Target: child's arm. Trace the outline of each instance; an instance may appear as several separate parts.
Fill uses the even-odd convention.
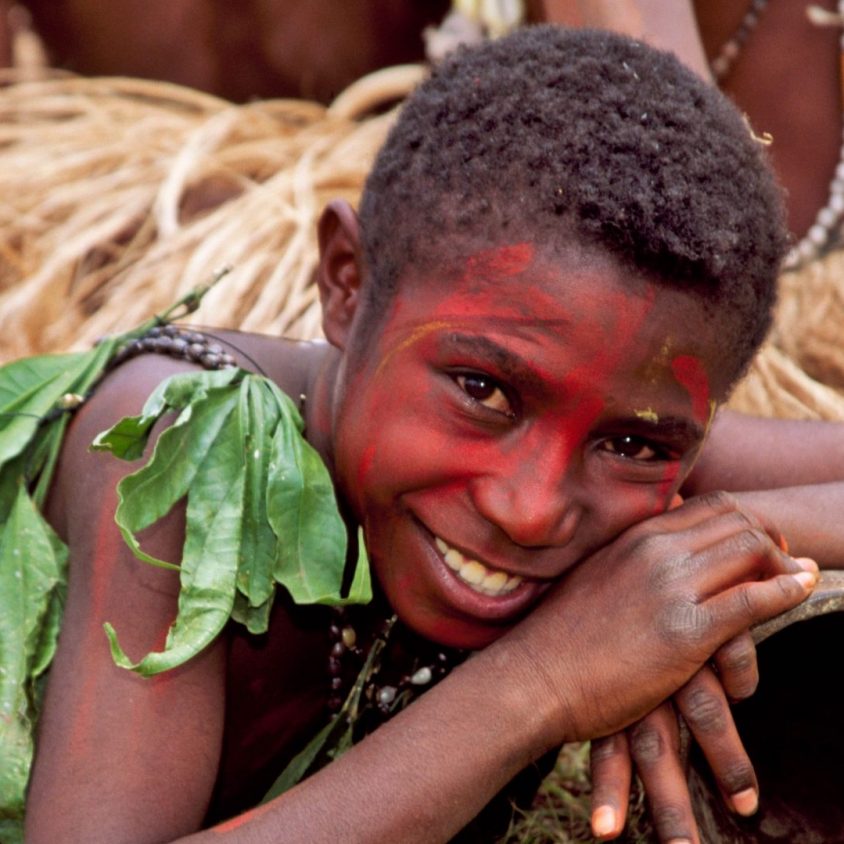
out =
[[[684,487],[684,495],[694,495],[715,490],[731,491],[742,504],[778,528],[785,538],[792,554],[814,558],[822,568],[844,568],[844,523],[841,518],[844,507],[844,427],[841,423],[760,419],[724,410],[719,413],[700,459]]]
[[[540,607],[502,639],[474,657],[398,717],[319,774],[261,810],[217,830],[198,834],[195,840],[270,841],[373,840],[444,841],[456,832],[523,766],[562,741],[609,733],[640,717],[684,684],[727,638],[799,602],[811,586],[792,576],[797,568],[761,533],[753,545],[736,550],[735,534],[748,524],[727,499],[708,497],[631,529],[552,589]],[[45,706],[28,811],[28,842],[168,842],[199,829],[216,779],[224,708],[225,645],[219,643],[182,668],[149,681],[114,667],[101,626],[113,619],[130,654],[139,654],[158,644],[175,611],[174,574],[142,565],[127,552],[113,524],[114,484],[123,468],[86,450],[94,434],[120,416],[138,409],[127,397],[145,394],[174,364],[161,360],[151,376],[142,362],[126,364],[78,416],[68,439],[58,482],[65,508],[56,523],[71,542],[72,567],[67,612]],[[182,531],[178,518],[170,518],[145,539],[148,548],[167,560],[179,555]]]

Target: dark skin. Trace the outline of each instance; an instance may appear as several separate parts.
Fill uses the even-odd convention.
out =
[[[52,65],[88,76],[122,75],[171,81],[240,102],[256,98],[299,97],[328,103],[347,86],[365,74],[385,66],[420,61],[424,58],[423,28],[438,23],[449,7],[446,0],[349,0],[339,6],[331,0],[295,2],[288,0],[251,0],[234,4],[220,0],[177,0],[152,6],[142,0],[115,0],[105,6],[95,0],[28,0],[20,4],[30,11],[36,31],[42,37]],[[2,12],[7,0],[0,0],[0,66],[9,63],[9,52],[3,50],[5,22]]]
[[[608,257],[574,248],[563,255],[506,243],[455,253],[448,284],[408,274],[388,314],[374,323],[360,298],[367,279],[360,260],[356,219],[348,206],[333,203],[320,222],[320,280],[327,344],[299,344],[242,335],[229,337],[291,395],[307,394],[307,436],[325,458],[353,519],[362,522],[382,594],[414,630],[449,645],[485,647],[414,704],[331,765],[275,802],[200,833],[216,780],[234,782],[255,770],[250,754],[230,754],[220,770],[221,748],[265,739],[258,714],[299,734],[320,710],[328,690],[296,664],[295,649],[322,666],[328,645],[324,625],[280,608],[270,634],[275,652],[246,666],[230,633],[181,669],[148,682],[114,667],[100,626],[113,619],[131,656],[158,646],[175,610],[175,577],[132,560],[112,524],[114,482],[127,468],[86,450],[93,436],[118,417],[135,411],[162,377],[185,366],[162,358],[137,359],[116,371],[73,421],[59,470],[49,516],[72,550],[67,616],[48,691],[28,809],[27,841],[138,842],[227,839],[235,842],[373,840],[444,841],[462,827],[516,772],[560,742],[610,734],[645,715],[686,685],[718,651],[757,622],[799,603],[815,583],[814,567],[782,552],[761,498],[753,515],[734,495],[701,495],[665,513],[699,454],[710,407],[689,375],[692,359],[713,400],[726,392],[721,344],[697,301],[624,272]],[[524,578],[511,594],[483,595],[445,567],[430,532],[488,569]],[[275,672],[281,700],[257,699],[247,721],[237,698],[223,696],[226,683],[252,684]],[[148,549],[164,559],[178,559],[182,516],[174,512],[145,539]],[[609,334],[618,339],[618,325],[605,306],[623,300],[639,317],[620,355],[601,358]],[[792,553],[814,553],[819,521],[796,525]],[[660,352],[679,321],[696,326],[668,358]],[[694,491],[711,490],[708,463],[699,460]],[[842,537],[830,537],[830,564],[841,564]],[[733,450],[713,428],[707,448]],[[421,452],[409,460],[401,432],[410,436]],[[802,465],[797,480],[813,481],[812,466]],[[454,334],[483,339],[453,346]],[[548,331],[549,320],[578,334]],[[517,374],[516,357],[529,362],[529,371]],[[371,419],[378,418],[379,436],[373,441]],[[429,450],[439,437],[451,447]],[[784,451],[792,438],[774,436]],[[405,585],[414,599],[401,603]]]

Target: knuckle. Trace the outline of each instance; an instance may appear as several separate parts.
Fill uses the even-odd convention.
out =
[[[778,588],[784,600],[788,605],[792,605],[802,600],[805,596],[803,589],[794,578],[781,576],[774,579],[774,582]]]
[[[756,650],[752,640],[748,637],[742,637],[724,648],[719,655],[718,661],[719,669],[722,674],[727,673],[738,675],[756,674]]]
[[[721,701],[707,690],[700,688],[693,688],[684,697],[683,714],[695,733],[699,735],[715,735],[722,734],[727,726],[727,715]]]
[[[761,528],[754,526],[747,526],[740,530],[733,539],[733,543],[735,548],[739,553],[754,557],[761,556],[767,554],[771,546],[771,541],[767,534]]]
[[[684,643],[688,645],[699,645],[704,641],[711,625],[711,613],[706,607],[689,600],[671,604],[660,611],[655,620],[655,628],[663,640],[674,646]]]
[[[758,673],[755,646],[749,636],[744,636],[723,647],[715,656],[715,663],[725,689],[734,700],[741,700],[753,694],[758,683]]]
[[[744,619],[748,625],[752,623],[756,620],[757,610],[753,597],[749,588],[745,586],[738,590],[737,594],[738,604],[738,613]]]
[[[621,743],[618,738],[617,734],[609,736],[593,741],[590,746],[590,756],[593,766],[598,765],[602,762],[615,758],[621,754]]]
[[[742,761],[728,765],[721,769],[718,774],[719,783],[722,789],[728,794],[733,794],[754,786],[755,782],[752,766],[746,761]]]
[[[741,511],[741,507],[735,496],[728,492],[721,490],[717,490],[705,494],[699,497],[701,502],[717,513],[727,513],[735,511]]]
[[[663,757],[667,750],[666,742],[662,733],[647,722],[641,722],[633,728],[630,737],[630,752],[639,767],[646,767],[652,765]]]
[[[693,840],[686,814],[680,806],[670,805],[654,806],[651,810],[651,817],[660,841],[668,841],[676,839],[684,839]]]

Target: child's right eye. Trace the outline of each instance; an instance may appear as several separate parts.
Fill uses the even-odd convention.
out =
[[[478,373],[455,374],[454,379],[458,385],[471,399],[489,409],[509,417],[513,416],[513,410],[509,401],[504,392],[495,380],[485,375]]]

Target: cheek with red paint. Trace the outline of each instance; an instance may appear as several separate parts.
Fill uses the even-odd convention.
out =
[[[679,462],[667,465],[664,476],[657,488],[652,515],[657,515],[672,507],[672,502],[676,495],[675,491],[678,485],[680,475],[681,467]]]

